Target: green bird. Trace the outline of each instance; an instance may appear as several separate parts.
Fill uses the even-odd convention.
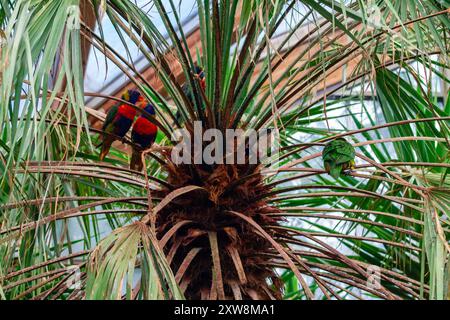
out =
[[[354,169],[355,163],[355,150],[353,146],[343,138],[338,138],[334,140],[327,143],[322,153],[322,157],[324,164],[325,169],[332,177],[337,178],[339,177],[341,173],[345,173]]]

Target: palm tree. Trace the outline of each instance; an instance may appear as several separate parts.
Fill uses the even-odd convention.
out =
[[[388,1],[300,0],[200,0],[192,1],[193,12],[197,12],[199,43],[193,48],[183,24],[182,2],[156,0],[139,2],[128,0],[87,1],[63,0],[54,1],[2,0],[0,11],[1,44],[0,225],[0,298],[7,299],[443,299],[449,297],[449,241],[450,185],[448,71],[449,0]],[[156,107],[156,116],[147,115],[160,131],[155,145],[144,153],[145,172],[128,170],[130,138],[125,138],[102,163],[98,160],[97,137],[101,131],[90,124],[104,119],[104,114],[85,103],[90,96],[125,103],[120,99],[103,92],[86,92],[84,78],[86,61],[85,46],[90,45],[100,66],[103,59],[116,68]],[[171,155],[176,142],[174,131],[183,127],[193,139],[195,121],[201,121],[200,133],[208,129],[272,130],[279,133],[279,151],[274,161],[250,163],[248,151],[242,164],[176,163]],[[356,169],[334,180],[322,168],[321,153],[324,144],[342,136],[356,148]],[[131,58],[132,48],[138,48],[147,65],[154,71],[154,79],[144,75]],[[203,91],[193,71],[197,64],[204,68],[207,86]],[[102,29],[102,20],[108,19],[116,32],[115,41]],[[87,22],[86,10],[96,13],[97,29]],[[121,54],[119,45],[131,51]],[[193,93],[189,99],[183,85]]]

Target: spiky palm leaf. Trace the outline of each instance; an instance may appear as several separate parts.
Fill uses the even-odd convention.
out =
[[[83,1],[108,17],[125,43],[134,43],[157,73],[167,95],[157,92],[128,58],[120,55],[101,29],[96,33],[81,22],[81,29],[77,28],[79,2],[74,0],[42,1],[1,1],[0,24],[7,40],[1,51],[1,79],[0,200],[0,297],[10,299],[155,298],[231,298],[238,299],[281,298],[294,299],[313,298],[445,298],[448,294],[448,244],[449,181],[448,132],[450,104],[443,105],[433,97],[433,80],[420,74],[423,66],[448,82],[448,1],[427,0],[413,1],[312,1],[240,1],[196,0],[199,20],[200,48],[189,48],[176,1],[151,1],[167,32],[162,32],[133,0]],[[114,63],[157,108],[157,117],[150,117],[166,136],[157,143],[162,147],[147,154],[147,169],[144,174],[127,170],[128,154],[117,149],[108,163],[99,163],[90,138],[98,131],[88,126],[88,115],[104,119],[101,114],[84,105],[84,96],[103,96],[102,92],[84,93],[80,43],[83,38]],[[279,128],[282,148],[272,176],[262,176],[261,165],[176,165],[170,159],[171,135],[178,126],[175,109],[179,111],[188,130],[199,119],[205,128]],[[336,137],[349,137],[357,149],[357,165],[354,173],[337,181],[329,181],[319,162],[322,146]],[[196,99],[190,101],[172,72],[174,65],[179,66]],[[208,85],[203,95],[192,72],[196,62],[204,67]],[[349,98],[336,96],[343,92],[350,92]],[[345,68],[341,78],[332,79]]]

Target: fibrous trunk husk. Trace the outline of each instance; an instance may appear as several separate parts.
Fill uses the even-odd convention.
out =
[[[224,298],[229,299],[281,299],[282,283],[275,274],[270,262],[270,255],[273,251],[271,244],[248,223],[229,211],[239,212],[252,219],[262,227],[269,235],[273,236],[273,230],[267,227],[279,223],[282,218],[269,216],[269,213],[280,212],[277,208],[270,206],[266,200],[256,200],[269,191],[260,172],[262,166],[243,164],[191,165],[184,164],[176,165],[170,160],[170,155],[166,154],[167,182],[173,187],[162,191],[157,195],[162,197],[179,188],[192,185],[203,187],[207,192],[195,191],[178,197],[158,213],[156,223],[159,240],[173,227],[182,221],[189,221],[176,231],[164,247],[165,253],[169,256],[174,274],[182,274],[182,278],[178,279],[187,299],[213,299],[220,296],[217,289],[222,278]],[[220,265],[221,277],[214,276],[215,271],[210,238],[211,233],[216,234]]]

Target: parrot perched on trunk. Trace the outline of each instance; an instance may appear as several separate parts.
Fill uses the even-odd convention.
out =
[[[151,147],[155,140],[158,130],[157,126],[150,121],[149,120],[147,115],[143,114],[136,120],[133,126],[131,134],[131,138],[133,143],[138,146],[133,146],[132,154],[130,162],[130,169],[138,171],[142,171],[143,165],[141,156],[143,151]],[[150,115],[155,115],[155,110],[152,104],[148,103],[143,110],[147,111]]]
[[[325,169],[332,177],[337,178],[339,177],[341,173],[344,173],[354,169],[355,161],[355,150],[353,146],[343,138],[338,138],[334,140],[327,143],[322,153],[322,157],[324,164]]]
[[[133,122],[136,115],[136,109],[126,104],[114,105],[108,112],[102,128],[103,131],[114,135],[123,138],[129,130]],[[109,152],[112,143],[118,138],[110,135],[103,135],[102,142],[102,149],[99,157],[102,162]],[[143,100],[143,98],[137,90],[127,90],[122,94],[122,99],[132,104],[136,104],[138,102]]]
[[[203,69],[199,66],[195,66],[194,71],[195,72],[194,77],[195,79],[199,79],[201,89],[204,90],[206,89],[206,80],[205,75]],[[188,83],[185,83],[182,87],[183,92],[191,103],[193,105],[195,105],[194,96],[191,87]],[[176,117],[177,121],[181,123],[182,121],[181,113],[177,110]],[[201,97],[200,100],[202,100]]]

